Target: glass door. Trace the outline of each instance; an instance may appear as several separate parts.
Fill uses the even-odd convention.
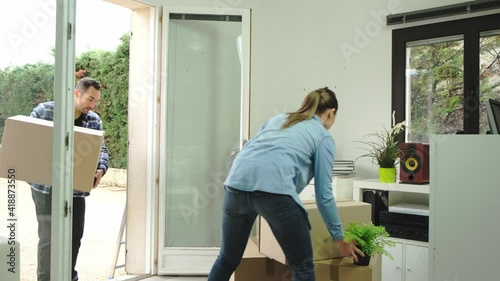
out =
[[[176,9],[164,8],[163,17],[163,71],[162,102],[160,148],[160,197],[159,274],[192,275],[207,275],[219,251],[221,239],[223,184],[232,162],[234,152],[238,150],[248,134],[249,15],[247,11],[224,11],[224,15],[211,10]]]

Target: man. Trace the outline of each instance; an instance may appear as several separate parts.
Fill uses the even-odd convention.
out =
[[[38,224],[38,234],[39,238],[38,249],[38,264],[37,271],[38,281],[50,281],[51,223],[51,186],[47,186],[34,183],[35,184],[31,184],[32,191],[32,195],[35,205]],[[73,125],[98,130],[102,130],[102,123],[100,117],[95,113],[91,111],[96,105],[100,98],[100,85],[96,80],[89,78],[83,78],[77,82],[74,92],[74,104],[75,110],[74,121]],[[74,191],[73,195],[72,258],[72,281],[78,281],[78,275],[75,267],[78,254],[84,229],[85,207],[85,198],[90,193],[84,192]],[[54,109],[54,102],[46,102],[38,104],[32,111],[30,116],[36,118],[53,121]],[[108,168],[108,151],[103,142],[101,146],[101,150],[100,159],[95,173],[94,188],[98,185],[102,177],[106,172]]]

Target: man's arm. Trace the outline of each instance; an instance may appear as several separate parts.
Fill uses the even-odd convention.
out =
[[[109,156],[108,151],[105,145],[104,140],[101,145],[101,150],[99,163],[97,169],[102,169],[104,174],[103,175],[107,172],[109,160]],[[102,131],[102,122],[100,118],[98,120],[98,127],[97,129]]]
[[[40,119],[43,113],[44,108],[42,104],[41,103],[39,104],[33,108],[32,112],[30,113],[30,117],[36,118]]]
[[[104,141],[103,141],[101,146],[101,150],[99,163],[97,169],[102,169],[103,171],[103,175],[107,172],[109,160],[109,156],[108,151],[105,145]]]
[[[99,162],[96,170],[94,184],[94,188],[98,186],[102,177],[104,176],[108,169],[109,157],[108,151],[105,145],[104,140],[101,145],[101,149]],[[102,131],[102,122],[100,118],[99,117],[97,121],[96,119],[97,124],[97,128],[95,129]]]
[[[94,184],[93,186],[94,188],[98,186],[102,178],[106,172],[108,168],[108,164],[109,158],[108,151],[103,140],[101,147],[100,159],[94,177]]]

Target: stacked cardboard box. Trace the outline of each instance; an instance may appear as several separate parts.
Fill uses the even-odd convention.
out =
[[[324,224],[318,209],[314,202],[309,202],[303,204],[308,213],[309,221],[311,225],[311,237],[313,249],[313,260],[319,260],[331,259],[341,257],[336,244],[330,237],[329,233]],[[371,205],[367,203],[356,201],[337,201],[336,203],[340,219],[345,230],[350,222],[367,223],[371,223]],[[260,252],[265,255],[282,263],[286,264],[285,256],[273,234],[270,227],[264,218],[260,217]]]
[[[259,252],[258,241],[252,238],[249,240],[242,259],[237,269],[231,277],[230,281],[278,281],[287,280],[283,277],[291,274],[288,266],[287,266],[269,258]]]
[[[311,226],[311,234],[313,250],[313,257],[315,265],[315,273],[317,281],[381,281],[381,259],[379,255],[372,258],[369,266],[355,266],[351,258],[341,257],[335,242],[331,240],[328,232],[323,222],[320,214],[314,202],[307,202],[303,204],[309,215],[309,219]],[[291,280],[291,273],[286,267],[286,271],[282,266],[287,264],[284,254],[265,219],[260,218],[260,225],[258,241],[259,254],[254,253],[257,257],[260,253],[260,265],[257,264],[257,260],[251,261],[248,255],[243,259],[234,276],[237,277],[232,281],[261,280]],[[336,203],[341,221],[345,230],[350,222],[371,223],[371,205],[367,203],[356,201],[337,201]],[[265,279],[261,276],[248,279],[244,279],[243,275],[247,272],[254,272],[253,274],[271,266],[277,269],[276,265],[279,265],[278,275],[281,271],[281,276],[272,275],[276,279]],[[270,259],[262,260],[263,257],[266,257]],[[264,268],[265,261],[268,263]]]

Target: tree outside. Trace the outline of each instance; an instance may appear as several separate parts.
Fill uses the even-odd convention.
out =
[[[101,100],[95,110],[102,118],[105,135],[105,142],[110,154],[110,168],[127,168],[127,151],[128,91],[129,56],[130,35],[126,34],[121,37],[121,44],[113,51],[100,51],[96,50],[86,52],[77,57],[75,66],[77,79],[84,77],[91,77],[99,81],[103,86],[101,90]],[[29,115],[31,111],[38,103],[53,100],[54,96],[54,65],[40,62],[34,64],[28,64],[23,66],[9,67],[0,71],[0,138],[2,137],[5,121],[8,117],[18,115]]]
[[[463,129],[464,111],[464,47],[463,40],[451,40],[446,42],[421,44],[407,48],[408,61],[407,70],[408,91],[410,96],[409,141],[428,143],[430,134],[451,134]],[[489,98],[500,99],[500,36],[489,36],[481,38],[480,43],[480,109],[480,132],[485,133],[488,129],[488,122],[484,102]]]

